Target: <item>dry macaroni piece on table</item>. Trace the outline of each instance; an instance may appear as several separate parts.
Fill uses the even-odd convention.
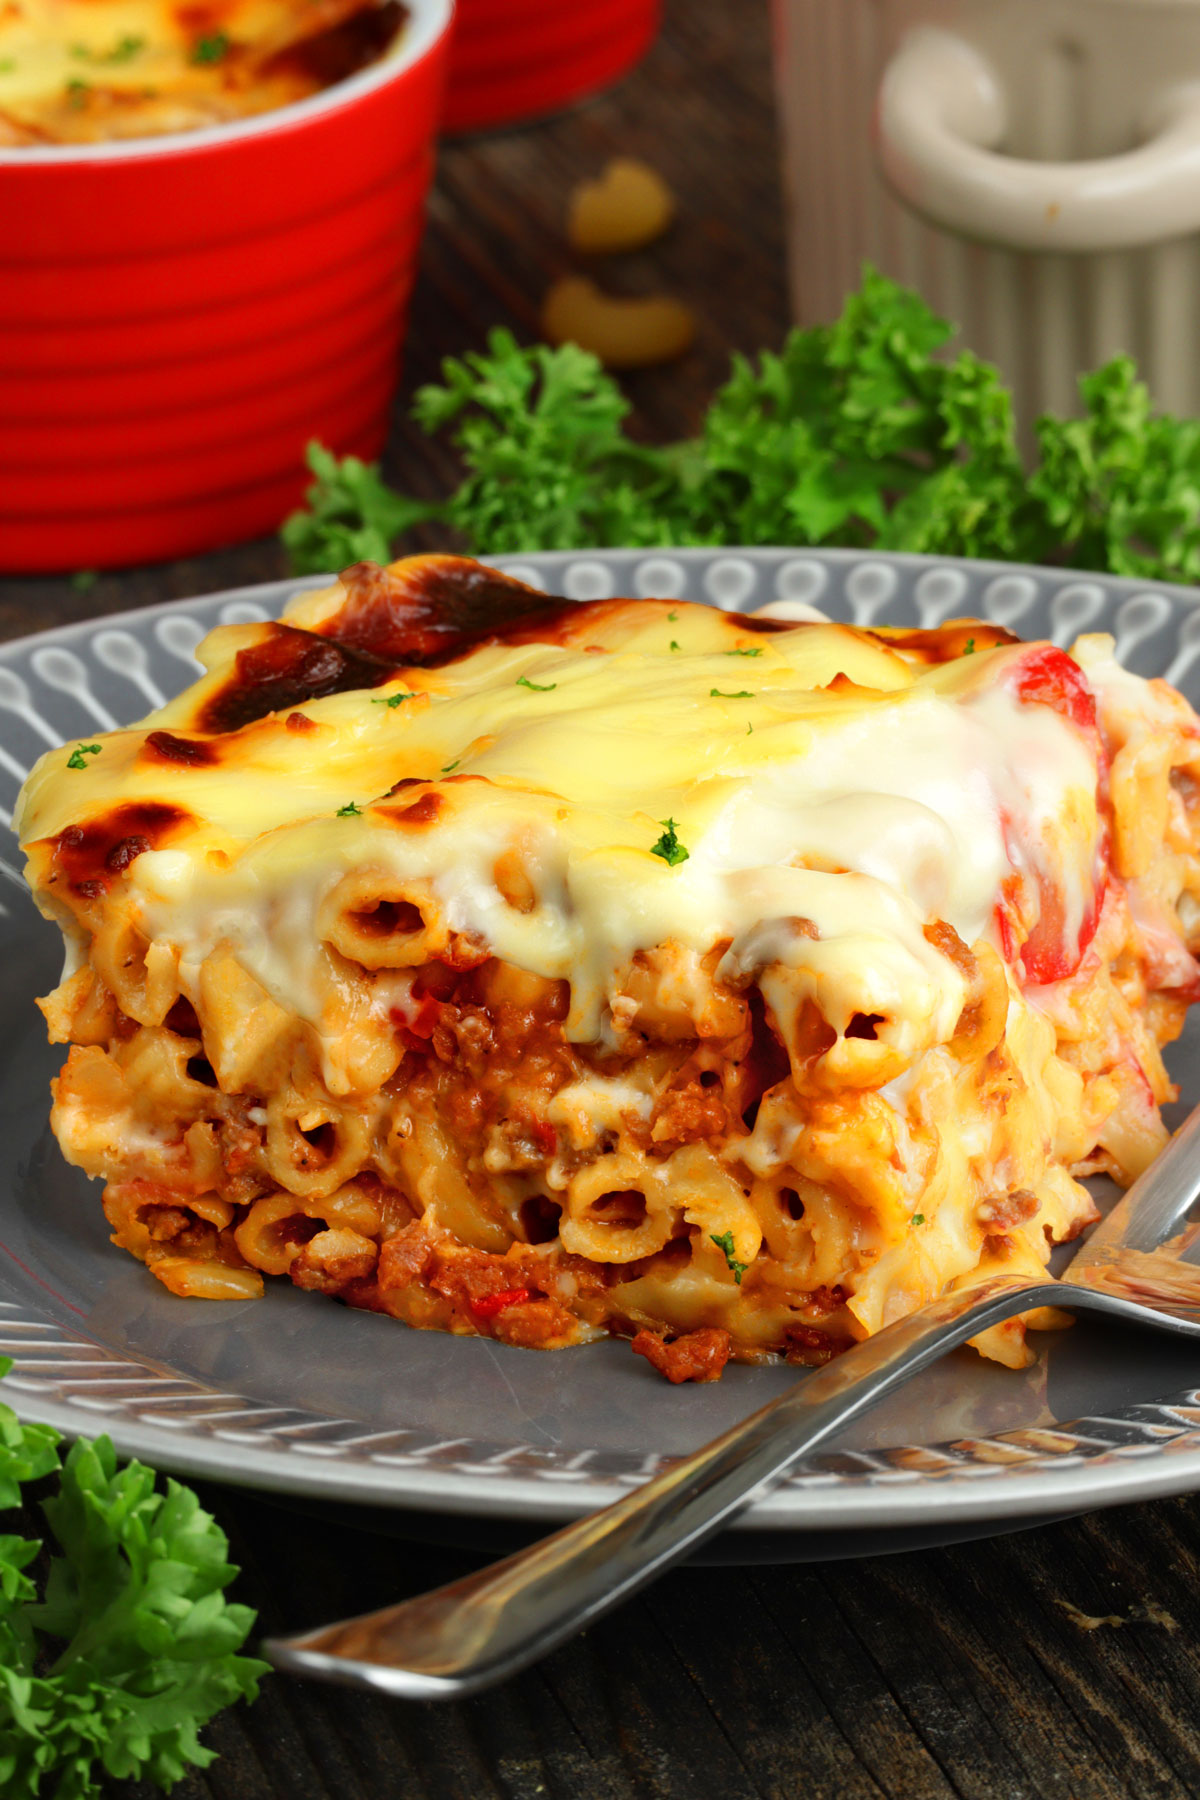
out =
[[[53,1041],[72,1045],[54,1092],[53,1125],[67,1159],[101,1179],[114,1237],[176,1295],[244,1299],[270,1274],[418,1326],[549,1349],[623,1333],[670,1379],[714,1379],[728,1356],[819,1362],[949,1288],[995,1271],[1034,1272],[1096,1216],[1082,1175],[1137,1176],[1166,1140],[1158,1108],[1174,1094],[1160,1055],[1200,991],[1200,722],[1177,692],[1121,670],[1107,637],[1083,637],[1069,654],[977,621],[912,632],[738,615],[667,599],[564,603],[461,558],[354,566],[330,589],[294,600],[283,622],[219,628],[202,648],[205,676],[141,725],[49,753],[29,778],[18,817],[33,892],[67,938],[66,974],[43,1005]],[[1019,1367],[1039,1314],[988,1330],[983,1354]]]

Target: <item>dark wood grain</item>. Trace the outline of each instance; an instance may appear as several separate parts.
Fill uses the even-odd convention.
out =
[[[221,1760],[177,1790],[181,1800],[826,1800],[1162,1800],[1200,1795],[1200,1503],[1180,1499],[954,1548],[819,1566],[684,1569],[505,1688],[458,1706],[401,1705],[270,1678],[257,1705],[224,1715],[207,1733]],[[733,348],[775,344],[786,327],[781,218],[770,91],[767,17],[763,0],[673,0],[664,37],[642,70],[611,95],[540,128],[451,146],[442,155],[387,469],[416,492],[442,493],[454,468],[407,423],[403,394],[435,373],[441,356],[478,345],[497,322],[531,335],[545,285],[572,265],[561,230],[569,187],[618,152],[641,154],[662,169],[681,199],[679,224],[654,250],[605,266],[604,280],[630,291],[665,286],[691,301],[703,321],[699,344],[683,363],[630,381],[637,431],[657,438],[691,431]],[[297,1628],[406,1595],[465,1571],[474,1559],[292,1510],[248,1494],[205,1488],[244,1569],[239,1588],[270,1629]],[[279,545],[268,540],[213,556],[101,579],[88,594],[61,580],[0,580],[0,636],[286,573]],[[1159,1621],[1083,1630],[1066,1606],[1094,1615],[1150,1615]],[[122,1800],[150,1791],[116,1785]]]

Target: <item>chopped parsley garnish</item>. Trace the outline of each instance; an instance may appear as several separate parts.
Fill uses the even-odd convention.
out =
[[[130,60],[144,49],[146,41],[143,37],[127,34],[121,38],[101,60],[110,63],[121,63]]]
[[[351,802],[338,809],[336,816],[340,818],[344,817],[361,816],[362,809],[355,802]]]
[[[72,753],[66,765],[68,769],[80,770],[88,768],[85,758],[90,755],[99,755],[103,746],[99,744],[88,744],[80,743]]]
[[[517,679],[516,685],[541,693],[554,691],[558,684],[557,683],[542,685],[536,684],[523,675]]]
[[[76,44],[71,46],[71,54],[75,59],[112,65],[127,62],[145,48],[146,42],[144,37],[127,34],[121,37],[108,51],[94,50],[85,45]]]
[[[749,657],[759,657],[763,653],[761,647],[755,647],[751,648],[734,648],[724,653],[730,656]]]
[[[386,697],[372,699],[372,704],[383,705],[390,709],[394,709],[407,700],[413,699],[418,696],[413,692],[402,691]]]
[[[659,857],[672,867],[688,860],[690,852],[678,841],[676,824],[672,818],[660,822],[664,827],[664,831],[656,843],[651,849],[650,853]]]
[[[752,723],[748,723],[746,735],[753,735],[753,727]]]
[[[677,640],[671,640],[669,647],[672,652],[676,652],[680,650],[681,647]]]
[[[90,89],[90,83],[77,79],[71,79],[66,85],[68,104],[74,109],[78,109],[84,106]]]
[[[724,1253],[728,1269],[733,1272],[736,1285],[740,1286],[745,1272],[749,1264],[737,1261],[734,1254],[735,1248],[733,1233],[729,1230],[722,1234],[710,1234],[711,1240]]]
[[[9,73],[14,71],[17,66],[16,59],[9,57],[0,58],[0,73]]]
[[[440,773],[449,773],[458,767],[461,761],[461,757],[448,764],[441,767]]]
[[[74,572],[70,579],[70,585],[75,592],[85,594],[91,591],[98,581],[98,575],[96,571],[91,569],[85,569]]]
[[[973,637],[968,640],[963,653],[964,656],[975,653],[975,641]]]
[[[676,609],[668,613],[667,618],[669,622],[673,622],[677,621],[679,615]]]
[[[197,39],[193,45],[190,57],[192,63],[198,65],[213,65],[223,61],[231,47],[231,41],[225,32],[217,31]]]
[[[735,699],[756,697],[750,690],[744,690],[733,692],[724,692],[713,687],[710,691],[710,697],[719,697]]]
[[[926,1224],[926,1216],[921,1213],[917,1213],[912,1216],[912,1223],[917,1226]]]

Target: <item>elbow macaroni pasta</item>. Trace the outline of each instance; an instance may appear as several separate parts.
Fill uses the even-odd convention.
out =
[[[651,1333],[668,1374],[674,1340],[700,1332],[707,1375],[731,1353],[817,1363],[951,1287],[1001,1267],[1032,1271],[1096,1215],[1082,1177],[1101,1170],[1129,1182],[1166,1141],[1158,1108],[1174,1094],[1160,1054],[1200,991],[1200,724],[1180,695],[1117,669],[1107,639],[1082,639],[1071,657],[977,623],[912,634],[756,621],[665,601],[558,604],[456,558],[350,570],[334,589],[296,602],[288,622],[216,633],[197,686],[137,728],[110,734],[82,774],[53,751],[26,784],[20,820],[34,894],[79,953],[43,1007],[52,1039],[72,1046],[54,1089],[53,1126],[67,1158],[101,1180],[114,1238],[181,1297],[250,1299],[271,1276],[419,1326],[553,1349],[608,1333]],[[1040,1316],[982,1335],[983,1353],[1018,1367]]]

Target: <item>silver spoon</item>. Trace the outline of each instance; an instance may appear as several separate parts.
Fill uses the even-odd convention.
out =
[[[1200,1336],[1200,1268],[1180,1260],[1198,1231],[1171,1235],[1200,1194],[1200,1112],[1198,1107],[1148,1171],[1132,1187],[1071,1261],[1068,1281],[1001,1276],[939,1298],[803,1378],[780,1397],[628,1496],[485,1569],[403,1603],[299,1635],[266,1640],[261,1649],[281,1670],[406,1698],[437,1699],[471,1694],[505,1679],[583,1629],[693,1550],[806,1453],[943,1354],[986,1328],[1041,1304],[1095,1311],[1177,1334]]]

